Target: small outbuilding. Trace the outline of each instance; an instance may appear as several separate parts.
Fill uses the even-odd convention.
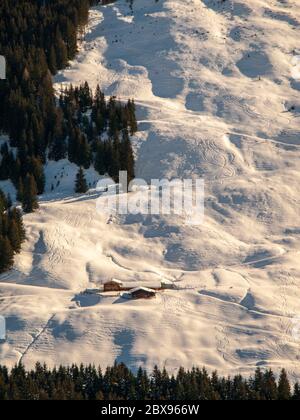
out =
[[[148,299],[153,298],[156,296],[156,292],[155,290],[140,286],[130,290],[129,293],[133,299]]]
[[[172,281],[168,280],[162,280],[161,283],[161,289],[174,289],[175,287],[174,283]]]
[[[123,290],[123,282],[119,280],[115,279],[111,279],[111,280],[105,283],[104,284],[104,292],[116,291],[120,291]]]

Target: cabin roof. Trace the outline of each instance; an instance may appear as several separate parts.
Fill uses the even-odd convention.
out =
[[[156,293],[156,291],[152,289],[146,287],[140,286],[139,286],[135,288],[130,290],[129,293],[134,293],[138,291],[144,291],[150,293]]]
[[[112,279],[110,280],[105,282],[104,284],[114,283],[117,284],[121,285],[124,283],[121,281],[116,279]]]

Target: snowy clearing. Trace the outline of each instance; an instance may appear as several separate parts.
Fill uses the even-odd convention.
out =
[[[131,369],[141,365],[151,369],[155,363],[174,371],[180,366],[204,365],[223,374],[252,373],[255,366],[286,367],[292,378],[300,378],[300,343],[295,333],[295,319],[300,313],[300,230],[299,226],[300,182],[299,166],[300,150],[300,109],[299,82],[293,78],[293,58],[299,51],[300,5],[295,1],[276,1],[254,0],[250,2],[209,0],[135,0],[132,15],[126,0],[120,0],[113,5],[92,8],[89,25],[76,60],[55,78],[57,90],[63,84],[78,84],[86,80],[94,88],[98,82],[105,93],[125,99],[132,96],[137,104],[139,131],[134,140],[137,159],[137,175],[148,180],[152,178],[189,178],[193,175],[204,177],[206,185],[206,222],[200,226],[186,226],[180,217],[135,216],[119,217],[111,223],[96,213],[96,195],[75,196],[73,190],[76,168],[67,162],[51,163],[47,168],[47,190],[38,212],[25,218],[28,239],[16,261],[14,269],[0,278],[0,311],[8,320],[8,342],[0,347],[0,362],[12,364],[20,360],[30,367],[38,360],[53,364],[76,362],[110,364],[115,360],[126,362]],[[164,291],[149,301],[130,301],[118,296],[79,298],[79,292],[88,287],[97,287],[110,278],[116,278],[137,285],[142,282],[150,287],[162,278],[175,282],[179,290]],[[92,188],[96,184],[97,174],[90,170],[87,176]]]

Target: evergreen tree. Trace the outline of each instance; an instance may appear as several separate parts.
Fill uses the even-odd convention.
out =
[[[120,164],[121,170],[123,170],[127,171],[128,177],[128,182],[132,181],[135,177],[135,170],[134,166],[135,166],[133,150],[127,129],[123,130],[123,135],[122,142],[120,148]]]
[[[106,170],[104,150],[104,146],[103,143],[99,143],[96,147],[96,154],[95,161],[94,165],[97,172],[101,175],[105,175]]]
[[[263,399],[268,400],[276,400],[278,397],[278,391],[275,376],[272,370],[270,369],[264,373],[263,378],[262,391],[262,395]]]
[[[24,187],[23,182],[21,178],[19,178],[17,189],[17,199],[19,202],[23,202],[24,192]]]
[[[0,273],[2,273],[8,270],[12,267],[13,263],[13,259],[14,253],[13,249],[9,240],[7,237],[0,236]]]
[[[20,234],[20,230],[16,220],[12,218],[9,223],[8,230],[8,238],[14,252],[18,253],[21,249],[21,244],[22,242]]]
[[[288,379],[286,371],[283,369],[281,372],[279,380],[278,389],[278,399],[281,400],[290,400],[291,396],[291,388]]]
[[[56,74],[57,70],[57,64],[56,57],[56,53],[54,48],[52,44],[50,51],[49,62],[49,66],[50,70],[53,75]]]
[[[46,182],[43,165],[40,159],[38,158],[32,158],[30,166],[30,171],[32,174],[34,176],[37,188],[37,194],[39,195],[43,194],[45,186],[45,182]]]
[[[11,214],[13,218],[16,222],[17,223],[19,236],[21,243],[26,239],[26,234],[22,216],[21,212],[19,209],[13,208],[11,212]]]
[[[0,271],[1,273],[11,268],[13,264],[14,253],[20,253],[21,245],[25,238],[25,232],[22,217],[20,212],[16,209],[12,208],[12,204],[10,198],[5,196],[5,195],[0,189]]]
[[[37,197],[37,187],[36,182],[33,175],[29,174],[27,174],[25,181],[24,191],[23,195],[22,206],[25,213],[30,213],[37,209],[39,207]]]
[[[292,399],[295,400],[296,400],[300,401],[300,387],[299,383],[296,383],[294,387],[294,391]]]
[[[58,70],[63,68],[67,65],[68,61],[68,52],[66,44],[61,35],[60,31],[58,30],[56,34],[56,38],[55,43],[57,46],[56,62]]]
[[[77,193],[86,193],[88,189],[87,183],[85,177],[84,172],[82,167],[81,166],[76,176],[75,191]]]
[[[130,134],[133,135],[137,132],[138,129],[136,117],[136,110],[134,100],[129,100],[127,105],[129,117],[128,120],[130,130]]]

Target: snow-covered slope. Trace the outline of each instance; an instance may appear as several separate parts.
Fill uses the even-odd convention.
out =
[[[78,362],[112,363],[114,359],[127,362],[131,368],[141,365],[151,368],[156,363],[174,371],[179,366],[205,365],[226,374],[238,371],[249,373],[256,366],[286,367],[291,375],[300,379],[300,291],[299,163],[300,153],[300,79],[296,80],[295,57],[299,51],[300,7],[296,1],[234,0],[135,0],[132,13],[126,0],[119,0],[116,4],[91,9],[90,23],[77,58],[69,68],[56,77],[57,90],[63,82],[77,84],[86,80],[94,87],[98,82],[106,93],[122,98],[135,97],[138,109],[139,131],[134,140],[137,158],[137,175],[146,179],[203,176],[206,184],[206,222],[200,226],[186,226],[180,217],[132,216],[115,218],[112,223],[96,212],[97,195],[92,192],[81,198],[72,194],[75,169],[65,162],[49,166],[47,192],[38,212],[25,218],[28,238],[12,272],[2,276],[0,286],[0,312],[7,316],[8,342],[0,347],[2,361],[13,363],[20,360],[29,365],[40,359],[51,364]],[[116,297],[83,296],[78,293],[87,286],[100,284],[112,277],[136,284],[157,285],[162,278],[175,282],[180,290],[166,291],[150,301],[129,301]],[[57,191],[51,192],[51,185],[61,178]],[[90,170],[89,181],[94,186],[95,174]]]

